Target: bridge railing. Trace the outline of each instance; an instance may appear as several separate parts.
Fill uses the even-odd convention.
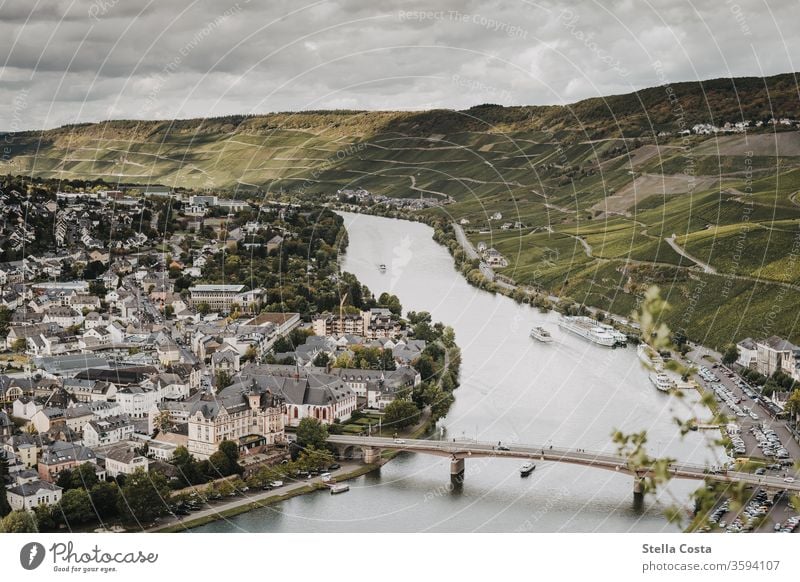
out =
[[[543,445],[520,443],[485,441],[470,439],[439,440],[431,439],[400,439],[405,441],[404,445],[412,445],[436,448],[440,450],[448,450],[454,447],[468,451],[471,446],[487,448],[500,453],[505,451],[499,447],[506,447],[512,452],[516,451],[535,455],[537,451],[541,454],[567,456],[577,456],[609,461],[627,465],[629,460],[613,451],[585,449],[578,447],[557,447],[549,444]],[[718,465],[694,463],[673,459],[670,466],[678,470],[708,474],[711,470],[718,469]],[[343,435],[335,435],[341,437],[351,444],[375,445],[384,444],[390,446],[399,444],[389,437],[366,437]],[[474,452],[484,452],[482,449]]]

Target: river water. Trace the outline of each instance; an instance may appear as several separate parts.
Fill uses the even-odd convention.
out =
[[[445,437],[537,444],[615,452],[610,435],[615,428],[630,432],[647,429],[651,454],[668,455],[684,461],[717,463],[708,443],[719,433],[698,431],[681,438],[673,417],[709,416],[694,392],[681,399],[655,390],[632,347],[612,350],[594,345],[557,327],[557,317],[472,287],[458,274],[447,251],[431,239],[432,229],[419,223],[344,213],[350,243],[341,268],[357,275],[376,295],[386,290],[399,296],[405,310],[430,311],[434,319],[453,327],[462,350],[461,384],[449,415],[440,421]],[[579,532],[675,531],[679,528],[665,519],[663,510],[674,503],[689,507],[689,495],[700,483],[676,480],[655,497],[647,496],[643,510],[634,509],[631,477],[593,468],[539,462],[531,477],[521,479],[517,470],[522,461],[481,459],[467,460],[463,487],[454,490],[449,484],[449,459],[404,453],[374,473],[350,481],[350,492],[333,496],[325,491],[303,496],[193,530],[200,532],[238,531],[263,532],[501,531]],[[552,344],[542,344],[527,336],[533,325],[544,325],[556,338]],[[384,274],[377,267],[383,263],[388,267]]]

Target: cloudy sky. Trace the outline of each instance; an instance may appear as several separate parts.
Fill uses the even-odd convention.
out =
[[[792,56],[800,54],[800,35],[796,33],[799,0],[613,0],[558,3],[550,1],[496,0],[160,0],[0,0],[0,129],[7,131],[48,128],[68,123],[120,118],[159,119],[328,108],[386,109],[465,108],[479,103],[524,104],[568,103],[586,97],[613,94],[669,82],[729,76],[768,75],[798,70]]]

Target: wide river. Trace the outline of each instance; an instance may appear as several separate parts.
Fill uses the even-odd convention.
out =
[[[594,345],[557,327],[557,315],[519,305],[510,299],[475,289],[457,272],[447,250],[432,240],[432,229],[419,223],[344,213],[350,243],[341,268],[353,273],[377,295],[385,291],[398,295],[406,311],[429,311],[435,319],[453,327],[463,355],[460,387],[449,415],[439,423],[448,438],[463,438],[616,451],[610,435],[615,428],[628,432],[647,430],[650,453],[696,462],[716,462],[708,443],[720,433],[697,431],[681,437],[673,418],[709,417],[694,392],[681,399],[656,391],[632,347],[612,350]],[[449,486],[449,459],[404,453],[374,473],[352,480],[349,493],[333,496],[325,491],[302,496],[193,530],[199,532],[241,531],[264,532],[502,531],[579,532],[678,531],[664,516],[664,508],[674,504],[689,507],[689,495],[700,483],[676,480],[655,497],[647,495],[644,510],[634,510],[631,477],[597,469],[541,461],[530,477],[522,479],[517,470],[522,461],[477,459],[467,460],[464,487],[455,490]],[[544,345],[528,337],[532,326],[541,324],[551,331],[556,341]],[[383,263],[388,267],[384,274],[377,267]]]

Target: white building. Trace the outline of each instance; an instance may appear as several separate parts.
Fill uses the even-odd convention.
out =
[[[134,424],[127,415],[121,415],[117,416],[112,416],[87,422],[83,427],[83,437],[84,445],[92,448],[100,446],[113,444],[130,439],[133,435],[134,431]]]
[[[41,505],[45,505],[49,506],[56,505],[61,500],[62,494],[62,489],[56,485],[42,480],[37,480],[30,482],[18,485],[7,490],[7,500],[12,510],[27,510],[31,511]]]
[[[132,385],[119,389],[116,394],[116,400],[119,406],[120,412],[128,415],[132,418],[146,418],[151,410],[159,404],[163,399],[161,391],[153,388],[145,388],[141,386]]]
[[[133,474],[138,468],[148,473],[149,467],[149,462],[147,458],[135,452],[134,448],[128,445],[122,445],[109,449],[105,454],[105,465],[108,476],[115,477],[121,474],[128,475]]]
[[[746,368],[755,368],[757,364],[758,347],[756,343],[753,339],[749,337],[737,343],[737,347],[738,357],[736,363]]]

